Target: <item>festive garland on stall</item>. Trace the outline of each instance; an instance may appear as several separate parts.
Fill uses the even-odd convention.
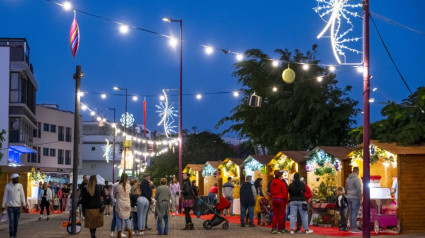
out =
[[[229,162],[223,165],[223,169],[229,173],[231,175],[235,177],[239,176],[237,175],[237,171],[236,164],[229,160]]]
[[[390,163],[395,167],[397,156],[380,148],[373,145],[371,145],[370,148],[370,165],[372,165],[376,163],[382,158],[384,159],[384,162]],[[363,148],[360,148],[353,151],[353,155],[351,161],[351,165],[354,166],[358,166],[358,162],[356,161],[363,161]]]
[[[42,172],[34,170],[36,169],[34,168],[33,167],[30,173],[29,177],[33,184],[35,184],[39,181],[44,179],[45,178],[45,174]]]
[[[266,166],[265,166],[259,162],[254,159],[251,160],[245,164],[244,169],[244,173],[245,175],[249,173],[250,170],[252,172],[260,170],[262,174],[265,174],[266,172]]]
[[[216,171],[217,170],[213,167],[208,163],[207,163],[202,172],[203,177],[211,176],[214,175],[214,174]]]
[[[310,155],[310,157],[307,161],[307,165],[306,168],[308,172],[312,169],[314,169],[314,174],[318,176],[322,176],[326,174],[333,175],[336,171],[340,171],[342,167],[341,164],[340,160],[329,154],[324,152],[323,150],[318,150]],[[333,167],[326,167],[328,163],[329,164]],[[317,164],[317,166],[314,165]]]

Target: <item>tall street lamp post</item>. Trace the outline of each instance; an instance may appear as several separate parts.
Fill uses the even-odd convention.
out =
[[[163,18],[163,21],[170,22],[178,22],[180,25],[180,80],[179,101],[179,174],[178,172],[179,179],[179,183],[182,184],[182,146],[183,142],[182,135],[182,96],[182,91],[183,87],[182,86],[182,19],[178,20],[176,20],[169,18]]]
[[[71,234],[76,235],[76,221],[77,199],[77,190],[78,176],[79,154],[80,130],[80,98],[81,78],[85,75],[81,70],[81,65],[76,65],[76,71],[73,76],[75,80],[76,84],[75,89],[75,104],[74,127],[74,133],[73,156],[73,175],[72,184],[73,182],[72,191],[72,198],[71,221],[71,226],[72,224]]]
[[[113,112],[114,129],[113,136],[113,163],[112,167],[113,171],[112,178],[112,183],[114,183],[115,179],[115,156],[116,151],[115,150],[116,134],[116,109],[114,108],[109,108],[109,107],[106,109],[110,110],[114,111]]]
[[[125,91],[125,108],[124,125],[124,135],[125,133],[124,144],[126,140],[126,134],[127,120],[127,116],[128,112],[127,109],[128,95],[127,88],[114,87],[113,89],[116,91],[120,90]],[[126,155],[127,149],[124,145],[124,165],[123,172],[126,173]]]

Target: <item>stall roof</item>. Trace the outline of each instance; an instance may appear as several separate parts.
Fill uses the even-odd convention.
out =
[[[0,166],[0,171],[6,173],[20,173],[31,172],[31,171],[33,167],[29,166],[18,166],[14,167],[10,166]]]
[[[371,140],[370,143],[380,148],[390,152],[393,154],[409,154],[413,155],[418,154],[425,154],[425,145],[404,146],[397,145],[396,143],[382,143],[377,140]],[[357,148],[361,148],[364,146],[362,145]]]
[[[218,169],[218,168],[221,163],[221,161],[208,161],[205,163],[209,163],[213,168]]]
[[[240,158],[226,158],[228,159],[237,165],[238,165],[238,166],[243,164],[244,160]]]
[[[309,155],[314,152],[320,149],[329,154],[341,160],[342,160],[346,159],[351,152],[355,150],[355,147],[351,147],[333,146],[318,146],[307,155]]]
[[[273,156],[263,155],[249,155],[247,159],[252,158],[259,162],[260,163],[264,165],[267,165],[273,158]],[[244,161],[246,161],[245,159]]]
[[[277,155],[280,156],[283,154],[286,155],[286,156],[294,161],[299,164],[305,162],[306,160],[306,156],[310,153],[307,151],[282,151]]]
[[[204,164],[187,164],[185,168],[185,170],[188,166],[189,167],[194,171],[202,171],[204,167]]]

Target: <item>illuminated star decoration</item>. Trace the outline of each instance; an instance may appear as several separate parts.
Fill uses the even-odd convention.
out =
[[[80,36],[79,27],[76,18],[76,13],[74,10],[74,18],[71,27],[69,35],[70,47],[73,59],[75,56],[78,50],[80,41]]]
[[[176,111],[173,104],[169,105],[168,98],[167,94],[166,94],[165,90],[163,90],[164,98],[164,102],[160,102],[160,104],[155,106],[159,109],[156,111],[159,115],[161,118],[160,123],[159,121],[158,126],[163,125],[165,135],[166,135],[167,139],[171,133],[176,133],[175,128],[177,128],[177,126],[173,125],[175,121],[174,119],[177,115],[177,109]]]
[[[103,144],[102,149],[104,153],[102,157],[106,157],[105,158],[108,164],[109,162],[109,161],[112,156],[113,151],[111,149],[112,145],[109,144],[109,140],[107,139],[105,139],[106,143],[106,145],[104,145]]]
[[[346,59],[346,53],[347,51],[359,54],[363,52],[346,45],[350,43],[359,41],[363,37],[358,37],[350,38],[348,33],[352,33],[355,27],[349,17],[362,18],[358,11],[362,7],[362,3],[354,4],[348,3],[360,0],[317,0],[318,6],[314,10],[327,24],[319,34],[317,37],[319,39],[324,36],[325,32],[330,31],[330,38],[334,56],[339,64],[347,64]]]
[[[133,126],[133,125],[135,121],[133,114],[131,114],[127,112],[127,115],[123,114],[122,115],[120,119],[120,121],[123,127],[129,128],[129,127]],[[127,117],[127,121],[126,119]]]

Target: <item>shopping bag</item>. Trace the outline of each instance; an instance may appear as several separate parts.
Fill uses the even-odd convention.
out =
[[[8,215],[6,210],[4,210],[0,216],[0,223],[4,223],[8,221]]]

